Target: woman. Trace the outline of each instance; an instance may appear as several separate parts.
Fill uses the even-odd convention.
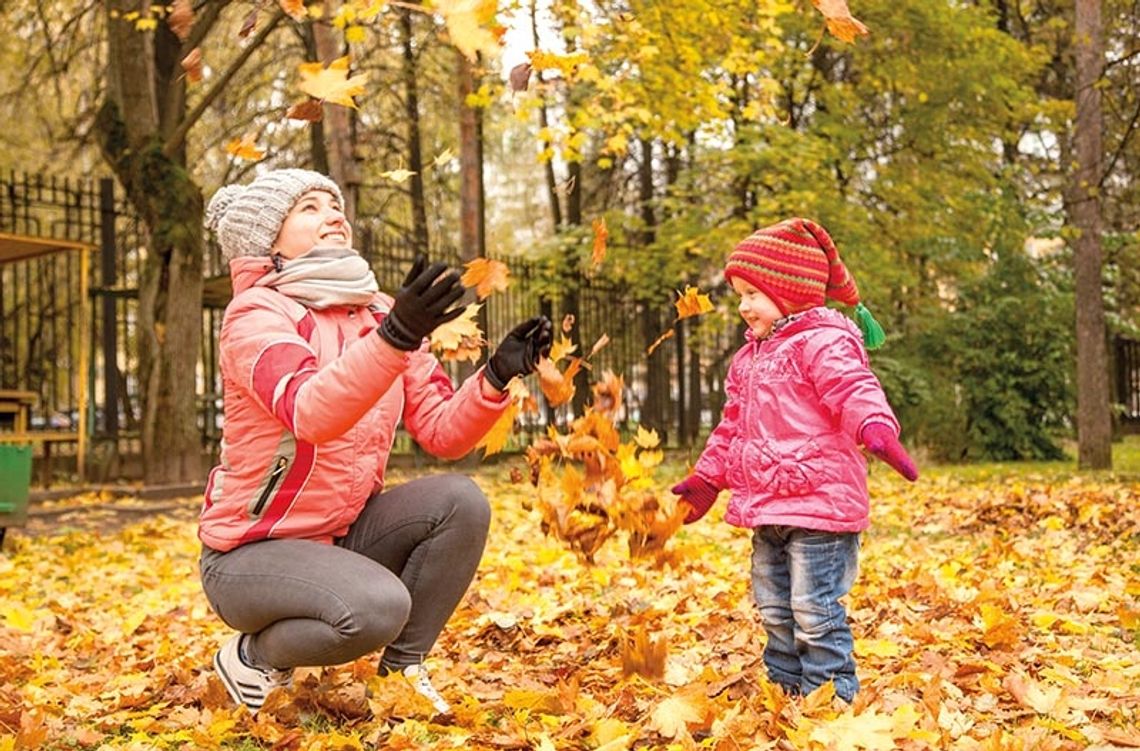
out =
[[[466,476],[445,473],[386,489],[384,472],[398,421],[429,454],[456,459],[470,451],[510,403],[504,389],[512,378],[529,374],[551,345],[552,326],[544,317],[531,318],[509,333],[487,363],[456,390],[425,342],[432,330],[460,314],[453,306],[464,293],[456,271],[418,259],[395,298],[380,293],[369,265],[352,249],[352,234],[338,186],[325,176],[307,170],[285,169],[262,174],[246,186],[225,186],[214,195],[205,213],[231,271],[234,295],[224,317],[219,344],[226,414],[220,462],[209,475],[199,527],[202,586],[213,609],[236,633],[215,655],[214,666],[232,698],[256,713],[272,689],[290,686],[293,667],[341,664],[383,647],[378,670],[400,673],[443,714],[450,706],[430,682],[422,662],[471,582],[481,556],[489,523],[489,504],[479,488]]]

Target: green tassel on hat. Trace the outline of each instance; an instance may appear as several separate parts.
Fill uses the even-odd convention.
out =
[[[866,306],[861,302],[855,306],[855,316],[857,324],[863,335],[865,346],[869,349],[877,349],[885,343],[885,334],[881,326]]]

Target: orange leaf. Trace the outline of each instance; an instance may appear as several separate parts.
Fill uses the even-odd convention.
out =
[[[460,280],[465,287],[475,287],[478,299],[483,300],[496,291],[505,291],[510,283],[510,271],[506,264],[500,261],[483,258],[477,258],[465,264],[466,270]]]
[[[673,329],[668,329],[651,344],[647,350],[646,354],[647,356],[651,355],[661,343],[674,336],[675,333]]]
[[[480,441],[476,444],[477,448],[483,448],[485,457],[495,454],[500,452],[506,444],[512,432],[519,409],[518,404],[512,401]]]
[[[226,144],[226,152],[240,159],[257,162],[263,158],[265,154],[264,150],[257,147],[254,141],[255,137],[254,134],[246,134],[239,139],[233,139]]]
[[[202,80],[203,76],[201,49],[196,47],[187,54],[179,63],[185,72],[187,80],[192,83],[196,83]]]
[[[194,19],[194,12],[190,0],[175,0],[166,19],[167,24],[180,41],[185,42],[193,25]]]
[[[302,63],[297,67],[302,80],[299,86],[300,90],[319,100],[356,109],[356,104],[352,97],[365,93],[364,85],[367,81],[368,74],[360,74],[348,77],[350,59],[347,55],[332,61],[327,68],[320,62]]]
[[[824,15],[828,30],[837,38],[845,42],[854,43],[857,37],[869,34],[869,29],[861,22],[852,16],[845,0],[812,0],[812,4]]]
[[[279,4],[283,11],[295,21],[302,21],[306,19],[307,13],[305,5],[303,0],[278,0]]]
[[[568,314],[564,316],[561,325],[562,333],[568,334],[573,328],[576,322],[574,314]]]
[[[601,265],[605,258],[607,250],[607,243],[609,234],[604,217],[593,220],[593,244],[591,260],[593,267],[596,268]]]
[[[698,288],[693,286],[686,286],[683,293],[678,293],[680,297],[674,304],[678,314],[678,320],[699,315],[714,309],[708,294],[701,294]]]
[[[554,362],[548,358],[541,358],[537,366],[536,371],[539,376],[540,388],[551,406],[558,406],[567,402],[573,397],[575,390],[573,380],[581,365],[581,360],[573,357],[565,372],[560,372]]]
[[[608,370],[603,373],[603,378],[592,387],[593,395],[593,408],[598,412],[613,417],[621,410],[624,385],[624,379]]]
[[[286,113],[286,118],[313,122],[320,122],[323,118],[323,107],[320,100],[309,98],[293,104]]]
[[[667,652],[667,642],[664,635],[655,638],[651,637],[645,624],[640,624],[632,635],[625,633],[620,634],[622,669],[623,676],[638,675],[652,679],[661,679],[664,675]]]

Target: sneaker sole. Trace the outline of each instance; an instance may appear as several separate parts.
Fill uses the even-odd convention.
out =
[[[216,672],[234,703],[238,705],[247,707],[252,713],[258,711],[262,705],[258,704],[255,705],[245,701],[242,697],[240,690],[236,683],[230,677],[224,669],[221,663],[220,650],[214,654],[213,663]]]

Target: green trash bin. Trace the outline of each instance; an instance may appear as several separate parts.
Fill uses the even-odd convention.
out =
[[[0,444],[0,544],[3,540],[4,532],[7,527],[24,525],[27,515],[33,453],[31,445]]]

